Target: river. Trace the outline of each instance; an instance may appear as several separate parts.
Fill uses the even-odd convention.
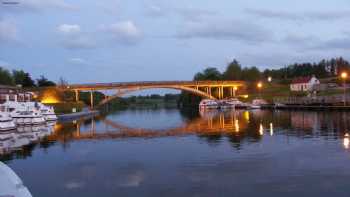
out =
[[[145,196],[153,197],[158,196],[282,196],[347,196],[350,192],[349,182],[350,178],[350,146],[349,142],[350,112],[271,111],[267,110],[237,111],[216,111],[202,112],[173,109],[157,108],[155,109],[130,109],[113,112],[93,118],[89,118],[47,126],[38,131],[34,128],[18,131],[22,137],[18,137],[9,142],[1,141],[0,160],[9,165],[22,179],[34,197],[59,197],[82,196],[86,197]],[[5,144],[10,144],[29,136],[32,142],[18,147],[6,148]],[[36,138],[30,135],[36,132]],[[41,131],[47,134],[39,135]]]

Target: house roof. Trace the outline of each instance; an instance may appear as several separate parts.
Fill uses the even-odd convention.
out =
[[[293,79],[292,84],[293,84],[308,83],[312,78],[312,76],[309,76],[305,77],[300,77]]]
[[[1,85],[0,84],[0,89],[19,89],[19,87],[15,86]]]

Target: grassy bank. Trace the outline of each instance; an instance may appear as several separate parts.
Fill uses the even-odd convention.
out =
[[[76,111],[77,112],[83,111],[82,110],[85,105],[81,102],[64,102],[62,103],[57,103],[47,104],[45,105],[53,106],[55,110],[56,114],[63,114],[72,113],[72,112],[75,107]]]

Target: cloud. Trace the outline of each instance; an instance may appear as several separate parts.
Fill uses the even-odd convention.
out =
[[[318,45],[321,41],[319,38],[313,35],[309,35],[297,34],[293,33],[291,34],[287,34],[287,36],[281,40],[283,44],[294,47],[301,51],[309,50],[313,48],[314,46]]]
[[[345,50],[349,51],[350,49],[350,36],[348,35],[347,35],[337,38],[330,39],[326,41],[319,43],[321,44],[315,45],[314,49],[325,50],[333,50],[331,49],[340,50]]]
[[[256,43],[261,42],[272,39],[271,33],[263,28],[263,27],[256,24],[245,21],[239,20],[213,19],[207,19],[209,20],[194,22],[186,22],[184,28],[176,36],[183,39],[198,38],[215,39],[232,40],[252,43]]]
[[[287,20],[313,20],[311,21],[318,20],[334,20],[345,19],[350,18],[350,10],[337,10],[321,11],[297,12],[280,11],[264,9],[246,9],[246,12],[252,15],[258,16],[259,17],[276,19]]]
[[[133,21],[127,20],[128,21],[123,21],[112,24],[108,26],[104,26],[103,29],[107,32],[111,34],[114,39],[122,43],[127,44],[134,44],[141,40],[142,36],[142,33],[140,29],[135,25]]]
[[[74,24],[61,24],[56,28],[58,32],[61,36],[61,44],[62,44],[64,48],[73,50],[76,49],[91,49],[96,47],[96,45],[95,41],[92,36],[88,33],[82,31],[80,25]]]
[[[63,43],[62,41],[63,46],[67,49],[92,49],[96,47],[96,45],[95,41],[91,38],[87,36],[83,35],[78,35],[80,36],[76,36],[64,38]]]
[[[75,25],[65,24],[61,24],[63,25],[59,25],[57,28],[58,31],[63,34],[77,34],[81,32],[81,29],[79,25],[73,24]]]
[[[187,21],[197,21],[202,19],[206,17],[209,17],[214,16],[218,14],[218,12],[210,10],[196,8],[188,7],[161,7],[157,5],[151,5],[147,7],[146,13],[148,16],[155,17],[162,17],[168,15],[177,16],[181,17]]]
[[[4,5],[0,6],[0,11],[5,12],[35,12],[53,8],[55,9],[59,9],[72,10],[77,8],[63,0],[16,0],[16,2],[20,2],[17,4],[12,4]]]
[[[0,18],[0,43],[4,42],[17,41],[18,39],[18,31],[17,27],[14,22],[7,20],[3,19],[2,21]]]
[[[151,5],[147,7],[146,13],[148,16],[155,17],[164,16],[165,14],[165,13],[161,7],[156,5]]]
[[[80,58],[72,58],[68,60],[69,62],[74,64],[81,65],[85,65],[89,62],[84,59]]]
[[[350,35],[349,33],[345,33],[344,35],[326,40],[321,39],[318,37],[311,35],[293,34],[289,34],[281,41],[284,43],[288,46],[291,46],[296,48],[300,51],[320,51],[341,50],[350,50]]]
[[[212,17],[217,15],[218,13],[215,11],[203,9],[193,8],[188,7],[186,8],[178,8],[174,9],[174,12],[182,17],[187,21],[195,21],[204,20],[208,17]]]

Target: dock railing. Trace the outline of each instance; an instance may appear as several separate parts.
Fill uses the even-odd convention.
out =
[[[320,96],[300,97],[292,97],[278,98],[274,99],[274,103],[279,103],[289,105],[335,105],[344,104],[344,95],[336,95],[332,96]],[[346,95],[345,98],[345,103],[349,103],[349,95]]]

